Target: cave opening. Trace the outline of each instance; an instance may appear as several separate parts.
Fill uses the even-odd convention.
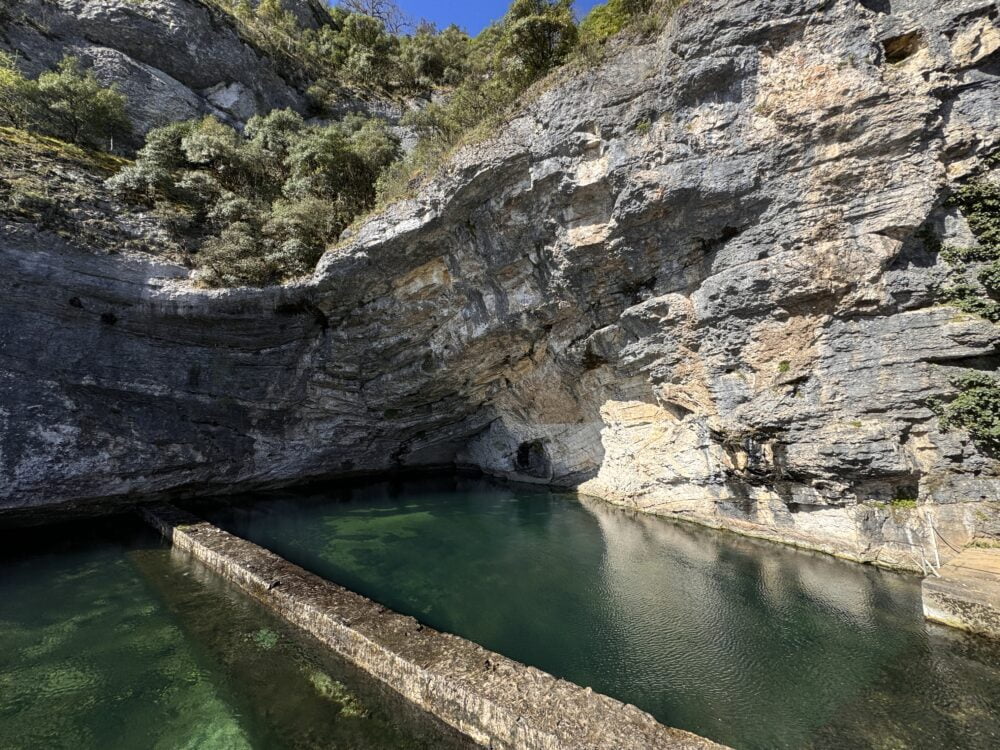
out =
[[[515,458],[515,468],[519,473],[538,478],[548,478],[551,473],[551,464],[543,440],[533,440],[520,443]]]

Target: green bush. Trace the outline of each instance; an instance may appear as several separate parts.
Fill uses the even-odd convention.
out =
[[[467,62],[472,42],[470,36],[453,24],[438,32],[433,25],[421,24],[411,36],[401,38],[399,55],[405,89],[416,92],[430,91],[439,86],[456,86],[463,82],[467,71]]]
[[[981,245],[966,247],[949,246],[939,247],[943,259],[948,263],[956,266],[968,263],[986,262],[1000,258],[1000,248],[992,248]]]
[[[935,405],[941,425],[946,429],[957,428],[966,430],[976,443],[992,451],[1000,448],[1000,379],[983,372],[974,372],[954,378],[951,382],[958,390],[958,394],[948,403]]]
[[[514,0],[501,25],[494,53],[497,68],[506,68],[506,73],[532,81],[536,80],[563,62],[574,48],[577,40],[577,29],[574,18],[572,0]]]
[[[0,52],[0,118],[6,124],[51,136],[79,145],[110,150],[115,137],[124,136],[131,132],[131,125],[125,113],[126,98],[113,88],[103,87],[90,70],[84,69],[78,59],[68,56],[60,62],[56,70],[43,73],[35,80],[27,79],[18,72],[11,56]]]
[[[982,317],[994,323],[1000,322],[1000,305],[986,297],[981,289],[964,282],[956,284],[940,289],[938,296],[943,303],[950,305],[964,312]]]
[[[1000,304],[989,297],[1000,298],[1000,185],[982,178],[959,188],[949,202],[959,208],[966,219],[978,243],[970,247],[942,247],[941,256],[954,269],[952,275],[959,277],[958,283],[942,289],[940,293],[941,300],[964,311],[981,316],[995,323],[1000,323]],[[988,264],[980,268],[975,278],[982,287],[977,287],[971,282],[970,263]]]
[[[1000,184],[984,179],[980,179],[960,187],[950,201],[961,210],[978,242],[988,252],[1000,252]]]
[[[0,122],[6,125],[22,129],[27,129],[33,125],[33,114],[34,82],[24,78],[17,70],[14,57],[0,50]]]
[[[654,0],[610,0],[602,5],[595,6],[580,24],[580,37],[582,42],[587,43],[602,42],[621,31],[640,14],[647,13],[651,10],[654,4]]]
[[[193,258],[204,283],[216,286],[271,283],[309,273],[326,247],[359,214],[372,206],[377,178],[398,156],[398,142],[382,122],[355,116],[325,127],[308,126],[300,115],[286,109],[250,119],[242,134],[212,118],[169,125],[150,132],[135,162],[107,181],[109,186],[123,198],[156,206],[183,206],[192,227],[201,227],[202,234]]]
[[[18,72],[11,56],[0,52],[0,118],[6,124],[51,136],[79,145],[110,150],[115,137],[124,136],[131,132],[131,125],[125,113],[125,97],[113,88],[103,87],[90,70],[84,69],[78,59],[68,56],[60,62],[56,70],[43,73],[35,80],[26,79]]]
[[[1000,261],[993,261],[977,275],[979,281],[987,291],[990,294],[994,296],[1000,296]]]

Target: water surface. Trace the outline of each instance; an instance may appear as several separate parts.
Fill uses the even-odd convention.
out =
[[[155,536],[124,520],[96,527],[88,524],[39,532],[0,534],[0,748],[7,750],[137,750],[240,750],[281,748],[383,750],[387,748],[458,748],[468,746],[439,724],[335,658],[311,638],[285,624],[194,561],[166,549]]]
[[[394,481],[282,496],[213,512],[215,521],[326,577],[441,630],[460,634],[496,651],[643,708],[668,725],[684,728],[738,748],[1000,748],[1000,648],[989,642],[925,623],[921,614],[919,579],[682,523],[625,512],[601,502],[530,487],[496,485],[482,480]]]

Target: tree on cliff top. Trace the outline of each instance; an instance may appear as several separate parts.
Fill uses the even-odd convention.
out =
[[[352,13],[373,17],[381,21],[388,32],[392,34],[399,34],[412,25],[409,18],[393,0],[340,0],[339,6]]]
[[[495,52],[498,60],[517,60],[527,78],[534,80],[563,62],[576,45],[577,31],[571,0],[514,0],[499,29],[499,37]]]

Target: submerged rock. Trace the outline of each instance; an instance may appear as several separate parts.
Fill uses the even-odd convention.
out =
[[[969,227],[945,199],[955,182],[981,169],[997,146],[1000,76],[995,3],[989,0],[862,2],[690,0],[655,41],[621,48],[595,69],[562,72],[492,139],[466,148],[421,194],[368,220],[324,257],[312,278],[283,288],[205,292],[180,282],[175,265],[88,254],[45,232],[5,232],[0,247],[7,271],[0,283],[0,508],[86,507],[155,496],[237,492],[318,477],[428,465],[460,465],[519,480],[570,485],[625,505],[890,565],[919,569],[937,543],[930,524],[957,547],[995,522],[1000,495],[997,461],[959,431],[944,431],[931,407],[962,368],[997,369],[1000,327],[939,303],[937,292],[949,269],[920,229],[930,226],[946,241],[968,244]],[[202,79],[184,81],[201,92],[241,80],[206,61]]]

